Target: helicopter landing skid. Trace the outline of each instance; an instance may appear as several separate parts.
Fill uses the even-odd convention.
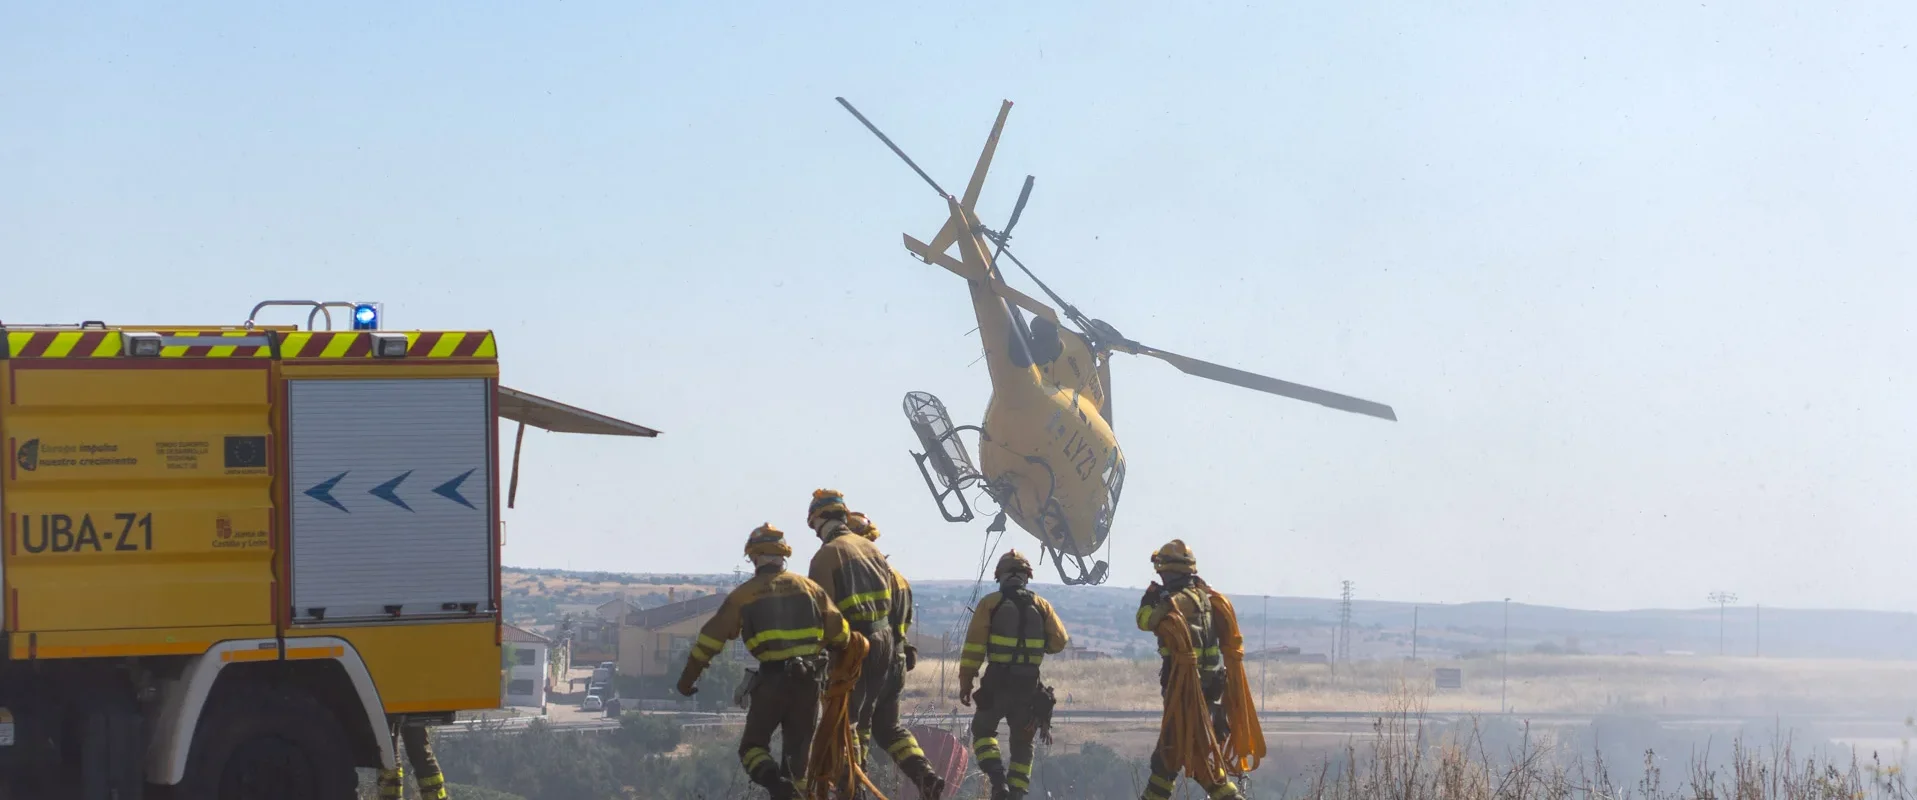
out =
[[[1063,583],[1067,585],[1095,585],[1102,584],[1108,576],[1108,563],[1101,560],[1095,561],[1088,569],[1086,557],[1065,554],[1061,551],[1048,545],[1041,545],[1044,552],[1050,554]],[[1066,562],[1069,558],[1077,574],[1075,577],[1066,573]]]

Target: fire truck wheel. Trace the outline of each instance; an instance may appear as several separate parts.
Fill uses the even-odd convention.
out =
[[[357,776],[344,731],[332,713],[309,694],[297,688],[268,686],[248,681],[223,694],[216,707],[210,706],[199,721],[184,781],[174,788],[173,797],[215,800],[246,800],[269,797],[281,800],[351,800],[357,793]]]

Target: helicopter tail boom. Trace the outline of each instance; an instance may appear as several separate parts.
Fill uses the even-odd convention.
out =
[[[975,213],[976,204],[1012,104],[1008,99],[1004,101],[971,176],[960,204],[968,214]],[[927,248],[934,253],[943,253],[953,245],[964,230],[963,222],[956,216],[949,218]]]

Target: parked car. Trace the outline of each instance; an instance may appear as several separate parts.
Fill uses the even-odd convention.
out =
[[[604,716],[610,718],[616,718],[620,716],[622,712],[623,703],[621,699],[616,697],[604,703]]]
[[[605,706],[604,702],[598,694],[588,694],[582,705],[582,710],[589,712],[598,711],[602,711]]]

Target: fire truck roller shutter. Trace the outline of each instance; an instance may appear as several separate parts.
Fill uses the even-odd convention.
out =
[[[485,611],[490,607],[492,568],[490,443],[495,432],[489,415],[490,386],[483,379],[289,380],[290,476],[293,612],[299,621],[386,618],[396,605],[401,617],[464,616],[462,607]]]

